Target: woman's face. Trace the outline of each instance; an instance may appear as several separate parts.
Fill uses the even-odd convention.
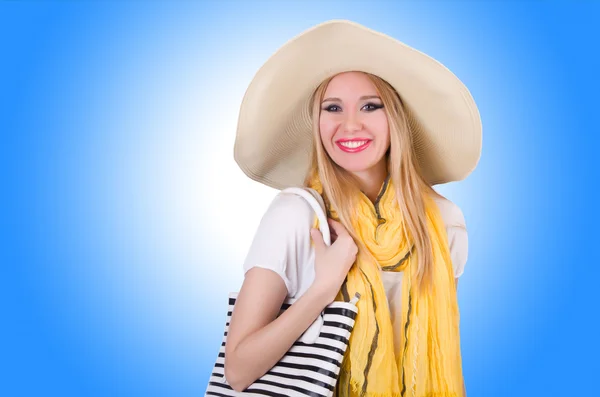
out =
[[[320,125],[321,139],[326,150],[335,163],[352,173],[367,173],[381,162],[390,144],[388,120],[381,100],[374,85],[364,73],[358,72],[346,72],[337,75],[331,80],[326,90],[321,104]]]

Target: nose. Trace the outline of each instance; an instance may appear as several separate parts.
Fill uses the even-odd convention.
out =
[[[358,131],[362,130],[363,126],[361,121],[359,117],[353,114],[348,114],[343,121],[343,127],[345,131],[350,132]]]

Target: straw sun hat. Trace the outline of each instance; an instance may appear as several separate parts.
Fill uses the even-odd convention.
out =
[[[415,150],[423,175],[431,185],[463,180],[474,170],[480,158],[482,138],[482,126],[478,110],[470,93],[463,83],[441,63],[393,38],[351,21],[333,20],[312,27],[284,44],[258,71],[248,87],[241,105],[234,148],[234,158],[245,174],[252,179],[276,189],[302,185],[309,165],[312,138],[311,106],[310,97],[319,84],[328,77],[347,71],[362,71],[376,75],[387,81],[400,95],[407,111]]]

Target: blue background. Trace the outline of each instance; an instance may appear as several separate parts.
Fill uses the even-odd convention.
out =
[[[313,25],[334,18],[350,19],[395,37],[439,60],[466,83],[479,106],[484,128],[482,156],[478,167],[467,180],[437,187],[463,210],[469,232],[469,259],[458,287],[465,382],[469,396],[569,396],[598,394],[594,381],[598,376],[598,216],[595,188],[598,184],[598,117],[600,9],[593,1],[557,2],[444,1],[248,2],[9,2],[0,3],[1,250],[0,297],[0,396],[202,396],[221,341],[228,292],[238,290],[243,280],[241,265],[259,220],[276,191],[246,179],[232,158],[238,109],[247,85],[262,63],[290,38]]]

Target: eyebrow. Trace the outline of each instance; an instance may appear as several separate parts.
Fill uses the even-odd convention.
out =
[[[370,95],[366,96],[363,96],[359,98],[360,100],[373,99],[380,99],[380,97],[376,95]],[[324,101],[322,102],[335,101],[342,102],[340,98],[332,97],[322,100]]]

